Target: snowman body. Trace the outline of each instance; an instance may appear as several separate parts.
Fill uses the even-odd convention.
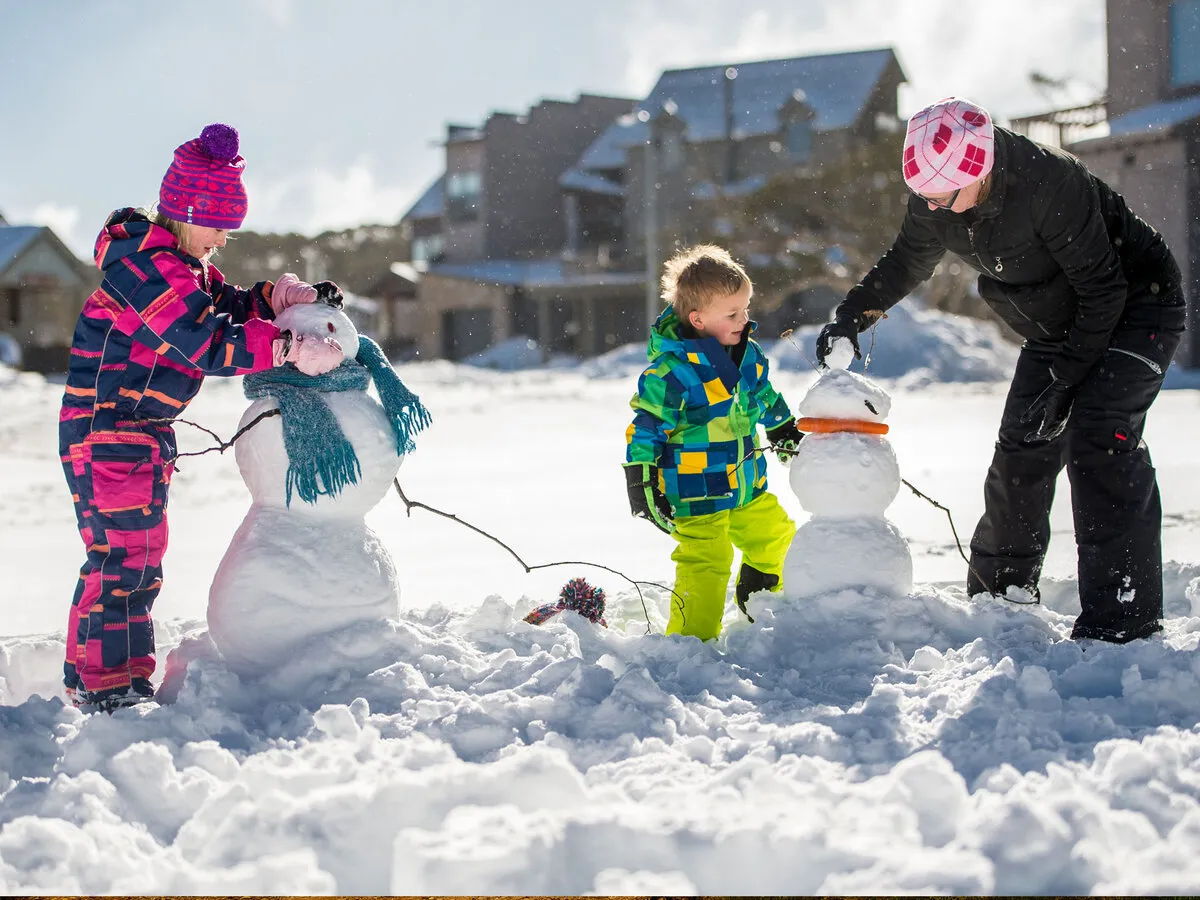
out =
[[[912,556],[906,541],[884,513],[897,495],[901,481],[894,450],[883,434],[839,430],[808,433],[790,464],[789,478],[792,489],[811,518],[799,527],[784,562],[784,595],[790,599],[803,599],[838,590],[870,587],[894,595],[905,595],[912,589]],[[890,411],[890,397],[874,384],[853,373],[837,368],[825,371],[798,406],[799,417],[844,421],[848,428],[862,422],[881,427]]]
[[[399,595],[395,566],[386,548],[364,521],[364,515],[386,496],[402,460],[391,425],[381,405],[364,390],[322,392],[320,396],[355,450],[361,469],[356,483],[347,484],[334,495],[321,494],[310,504],[294,494],[288,504],[286,482],[289,464],[280,416],[265,417],[236,440],[235,459],[253,502],[217,569],[210,591],[207,618],[212,640],[233,671],[249,675],[270,670],[300,653],[308,640],[366,621],[384,621],[398,615]],[[275,322],[281,327],[322,337],[332,333],[351,356],[357,347],[357,332],[342,311],[318,303],[286,309]],[[239,422],[239,430],[279,405],[270,396],[253,401]]]

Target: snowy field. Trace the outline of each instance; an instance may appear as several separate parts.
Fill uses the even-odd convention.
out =
[[[0,893],[680,894],[684,893],[1200,893],[1200,421],[1200,378],[1174,371],[1146,430],[1163,490],[1166,634],[1126,646],[1080,646],[1065,639],[1078,608],[1068,484],[1061,482],[1040,607],[966,601],[965,572],[945,515],[904,489],[887,513],[912,545],[916,586],[907,597],[844,590],[800,606],[778,601],[751,626],[727,611],[725,634],[713,644],[662,635],[668,593],[644,587],[651,633],[635,589],[607,571],[575,564],[527,574],[503,549],[457,524],[387,498],[367,519],[391,550],[403,582],[400,621],[352,629],[298,648],[294,661],[258,681],[240,681],[207,647],[204,617],[209,583],[249,500],[231,454],[184,459],[170,494],[172,534],[156,616],[164,704],[86,717],[61,700],[62,628],[83,553],[55,449],[60,384],[0,370],[0,772]],[[435,415],[399,476],[409,497],[454,514],[502,539],[531,564],[568,560],[600,563],[637,579],[670,584],[672,540],[629,516],[620,464],[640,353],[629,349],[590,364],[504,372],[438,362],[403,366],[399,372]],[[903,478],[950,508],[965,543],[982,509],[981,488],[1015,351],[978,323],[900,311],[882,327],[869,374],[892,394],[891,435]],[[576,575],[608,591],[608,630],[566,613],[539,628],[520,619]],[[239,380],[210,379],[185,416],[228,438],[246,405]],[[777,385],[795,406],[815,375],[787,343],[769,346]],[[797,522],[806,518],[781,466],[770,458],[770,484]],[[213,443],[202,432],[180,425],[181,450],[199,450]]]

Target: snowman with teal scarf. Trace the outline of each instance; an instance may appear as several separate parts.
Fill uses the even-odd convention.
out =
[[[211,639],[232,670],[248,676],[269,671],[301,653],[307,641],[364,622],[383,622],[398,615],[399,595],[395,565],[385,547],[363,518],[388,493],[405,454],[413,450],[415,435],[431,421],[428,412],[397,376],[378,345],[358,332],[341,308],[320,302],[291,306],[279,315],[275,324],[297,336],[336,340],[346,356],[341,365],[324,375],[307,376],[290,364],[245,377],[245,392],[252,402],[240,421],[239,431],[259,419],[235,442],[235,458],[253,501],[217,569],[210,591],[207,617]],[[379,400],[366,391],[373,381]]]

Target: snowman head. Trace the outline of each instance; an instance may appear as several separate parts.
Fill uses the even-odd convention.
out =
[[[294,336],[306,335],[315,338],[333,338],[341,345],[345,357],[352,359],[356,357],[359,351],[359,334],[349,318],[342,309],[320,302],[297,304],[286,309],[275,318],[275,325],[282,330],[290,330]]]

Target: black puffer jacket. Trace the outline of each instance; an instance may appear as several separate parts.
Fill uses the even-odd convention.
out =
[[[1054,374],[1069,383],[1079,384],[1104,352],[1116,325],[1182,331],[1185,320],[1180,271],[1164,240],[1152,227],[1129,210],[1123,198],[1069,153],[1039,144],[1003,128],[995,128],[996,155],[990,193],[982,204],[962,214],[934,209],[912,196],[897,241],[837,309],[837,316],[856,315],[861,331],[930,276],[947,249],[980,273],[979,290],[984,300],[1017,332],[1030,341],[1059,348]]]

